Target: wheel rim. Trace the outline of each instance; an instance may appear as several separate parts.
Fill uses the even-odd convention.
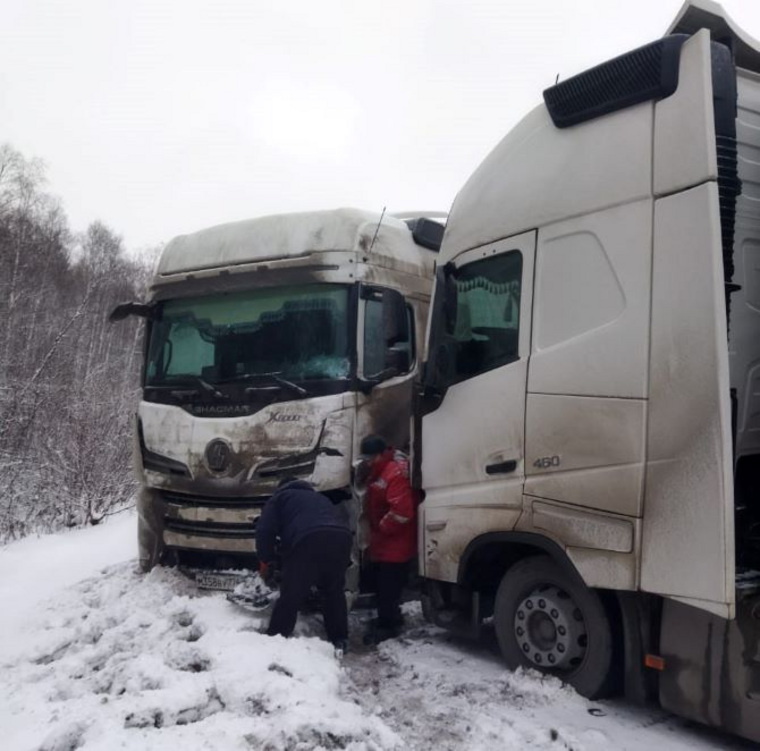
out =
[[[519,602],[515,612],[514,633],[517,643],[525,658],[538,668],[565,671],[575,670],[584,660],[588,644],[586,625],[581,611],[566,591],[554,585],[543,585],[534,589]]]

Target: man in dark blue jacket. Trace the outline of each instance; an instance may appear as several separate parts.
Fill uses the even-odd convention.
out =
[[[322,596],[324,621],[327,637],[338,649],[345,649],[348,635],[347,607],[344,590],[345,572],[350,562],[352,535],[343,511],[305,481],[293,480],[283,483],[265,505],[256,528],[257,555],[261,563],[270,564],[278,551],[282,561],[280,595],[275,604],[267,633],[271,635],[290,636],[294,629],[298,613],[308,597],[312,586],[316,586]]]

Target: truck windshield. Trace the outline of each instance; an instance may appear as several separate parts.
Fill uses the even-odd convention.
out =
[[[348,328],[349,289],[344,286],[324,284],[268,288],[193,298],[170,300],[162,303],[151,330],[146,371],[146,386],[175,385],[186,381],[189,385],[210,384],[248,380],[254,386],[260,380],[272,379],[288,382],[348,378],[350,371]]]

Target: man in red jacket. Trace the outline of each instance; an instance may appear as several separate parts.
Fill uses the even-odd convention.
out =
[[[410,563],[415,558],[417,547],[416,494],[411,487],[409,479],[409,462],[405,455],[391,447],[379,436],[371,435],[361,441],[360,451],[365,460],[365,469],[367,473],[366,510],[370,528],[369,553],[375,571],[378,616],[376,629],[368,636],[367,641],[378,641],[398,635],[403,622],[400,607],[402,591],[407,579]]]

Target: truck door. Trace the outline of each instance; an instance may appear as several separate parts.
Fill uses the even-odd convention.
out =
[[[358,317],[357,367],[360,389],[357,398],[357,411],[355,437],[356,446],[368,434],[378,434],[396,448],[408,451],[412,406],[413,385],[419,369],[416,352],[415,316],[411,306],[397,290],[361,284]]]
[[[426,576],[452,581],[456,580],[459,557],[470,540],[481,532],[511,529],[520,516],[524,478],[525,397],[530,339],[530,326],[536,233],[532,231],[465,252],[439,270],[431,316],[428,361],[422,423],[422,483],[426,494],[421,518],[424,553],[420,560]]]

